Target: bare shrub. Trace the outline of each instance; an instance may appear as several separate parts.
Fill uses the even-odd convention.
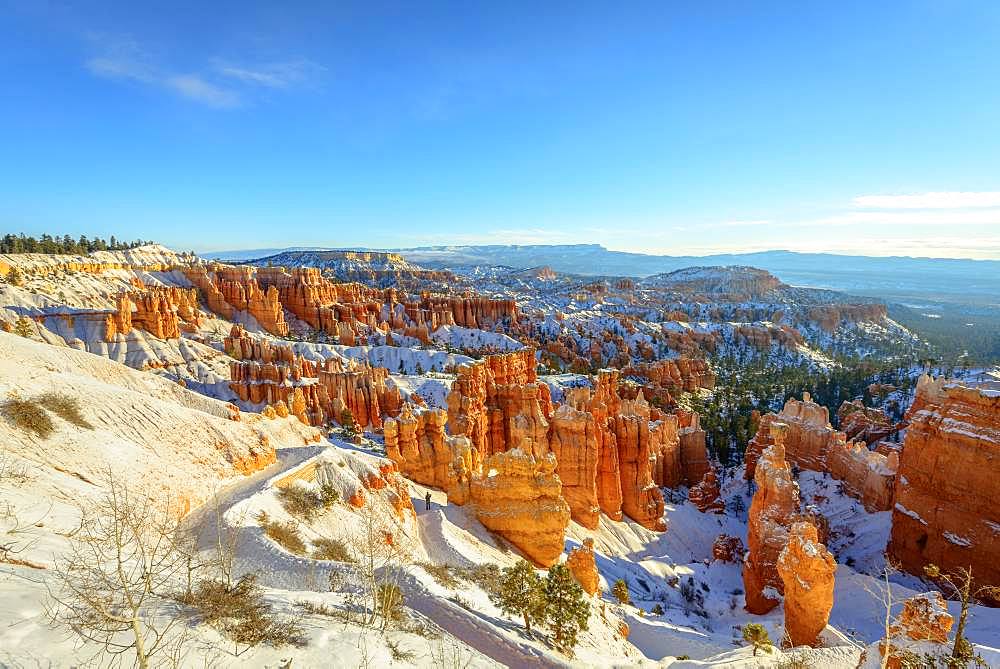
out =
[[[450,565],[445,564],[441,565],[437,565],[427,562],[419,562],[416,564],[430,574],[439,585],[451,589],[456,589],[460,586],[460,582],[456,576],[457,569]]]
[[[42,406],[71,424],[88,429],[93,429],[93,426],[83,417],[80,402],[75,398],[62,393],[52,392],[47,392],[37,397],[37,402]]]
[[[196,610],[205,623],[217,629],[234,643],[234,654],[238,656],[247,650],[263,643],[276,647],[305,645],[304,630],[297,619],[280,619],[264,599],[256,574],[247,574],[239,578],[231,587],[220,579],[208,579],[201,581],[195,589],[191,598],[185,602]]]
[[[51,418],[41,406],[36,401],[26,400],[16,396],[12,396],[4,402],[0,410],[4,417],[19,429],[33,433],[43,439],[51,435],[55,428],[54,424]]]
[[[260,525],[266,535],[291,553],[298,555],[305,555],[306,551],[306,546],[300,535],[298,527],[291,522],[283,522],[271,520],[267,513],[262,511],[257,518]]]
[[[73,632],[80,640],[95,643],[117,663],[134,654],[136,664],[143,669],[172,652],[183,637],[179,616],[162,617],[155,615],[181,576],[183,562],[173,540],[180,530],[168,511],[169,504],[158,505],[143,496],[133,493],[109,474],[107,495],[93,507],[85,510],[81,526],[72,538],[68,552],[56,560],[51,600],[46,606],[50,622]]]
[[[345,543],[339,540],[330,538],[322,538],[312,541],[313,549],[311,557],[318,560],[330,560],[340,562],[347,562],[351,563],[356,562]]]

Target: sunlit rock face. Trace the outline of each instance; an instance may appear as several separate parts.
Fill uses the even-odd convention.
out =
[[[419,483],[440,488],[449,491],[468,488],[468,473],[479,469],[478,455],[472,448],[467,437],[445,435],[447,413],[441,409],[432,409],[418,412],[409,404],[405,404],[397,418],[386,418],[384,425],[384,436],[387,457],[394,462],[403,475]],[[454,495],[449,493],[449,502],[463,504],[467,495],[460,492]]]
[[[448,411],[448,430],[452,435],[466,435],[484,457],[508,450],[528,437],[540,456],[548,449],[548,416],[552,411],[547,384],[538,382],[534,349],[523,349],[511,353],[492,355],[460,367],[447,399]]]
[[[784,612],[785,630],[792,646],[816,645],[819,635],[827,625],[834,600],[834,577],[837,567],[834,557],[819,540],[816,528],[808,522],[796,522],[791,527],[787,544],[780,554],[777,564],[777,569],[784,585]]]
[[[981,584],[1000,585],[1000,506],[996,503],[1000,492],[1000,390],[993,385],[977,387],[936,382],[925,377],[919,385],[905,440],[900,458],[888,553],[908,572],[920,575],[926,564],[933,563],[946,572],[954,568],[971,566],[976,580]]]
[[[830,424],[828,410],[812,401],[807,392],[801,400],[789,399],[779,414],[768,413],[760,418],[758,431],[746,448],[746,477],[753,478],[757,460],[763,450],[773,442],[770,430],[771,423],[780,422],[787,426],[785,450],[788,462],[799,468],[828,473],[836,479],[844,482],[845,492],[861,501],[870,512],[889,510],[892,506],[893,492],[896,482],[897,460],[889,453],[870,451],[864,441],[848,441],[844,433],[833,429]]]
[[[584,540],[581,546],[574,549],[567,555],[566,564],[582,588],[591,596],[599,590],[599,573],[597,569],[593,547],[593,539],[589,538]]]
[[[555,475],[556,459],[551,453],[538,457],[531,453],[531,444],[524,443],[524,449],[518,448],[496,454],[484,460],[481,474],[473,474],[470,485],[470,497],[477,517],[483,525],[508,540],[539,566],[548,567],[557,562],[563,550],[565,531],[570,521],[570,507],[562,497],[560,479]]]
[[[750,507],[748,521],[748,550],[743,567],[743,577],[747,611],[756,614],[765,614],[778,605],[784,586],[777,569],[778,558],[788,541],[790,526],[799,509],[799,489],[793,478],[788,464],[785,460],[784,442],[788,427],[782,423],[772,423],[771,428],[771,437],[773,444],[766,449],[758,462],[755,475],[757,488]]]

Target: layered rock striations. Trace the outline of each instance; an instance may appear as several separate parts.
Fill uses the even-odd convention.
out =
[[[467,497],[470,473],[480,470],[478,454],[466,437],[445,435],[447,416],[444,410],[434,409],[416,412],[411,404],[405,404],[397,418],[386,418],[384,425],[386,455],[395,463],[402,474],[419,483],[440,488],[448,492],[449,502],[462,504]]]
[[[484,359],[460,366],[447,399],[449,433],[467,436],[484,457],[502,452],[530,438],[532,451],[541,456],[548,450],[548,416],[552,413],[551,402],[547,385],[537,380],[534,349],[523,349],[511,353],[488,355]]]
[[[564,535],[570,519],[570,508],[561,495],[561,481],[555,473],[556,459],[551,453],[538,457],[525,450],[515,448],[487,457],[483,463],[481,475],[473,475],[470,484],[470,497],[477,517],[484,526],[507,539],[539,566],[547,567],[556,563],[563,551]]]
[[[778,558],[777,569],[783,584],[785,630],[791,646],[814,646],[828,622],[834,599],[834,577],[837,567],[835,560],[823,544],[819,542],[816,527],[807,522],[797,522],[791,526],[788,541]]]
[[[841,429],[845,434],[848,440],[857,440],[862,441],[871,446],[895,433],[899,428],[883,411],[870,407],[866,407],[859,399],[852,402],[844,401],[837,411],[838,421]]]
[[[1000,492],[1000,390],[995,383],[976,386],[936,382],[926,379],[919,384],[914,406],[920,407],[911,416],[900,458],[888,553],[908,572],[920,575],[925,564],[933,563],[945,572],[962,567],[971,567],[979,584],[1000,585],[1000,508],[996,501]]]
[[[789,399],[780,413],[762,415],[756,436],[748,443],[746,453],[746,477],[753,478],[757,460],[761,452],[772,443],[770,425],[779,421],[787,426],[785,449],[787,460],[799,468],[828,473],[836,479],[844,482],[844,491],[860,500],[869,511],[883,511],[891,508],[896,478],[897,461],[894,455],[870,451],[863,441],[849,442],[844,433],[833,429],[830,424],[828,410],[818,405],[805,393],[802,401]]]
[[[569,505],[573,519],[588,529],[597,529],[601,511],[598,496],[598,477],[599,448],[597,424],[592,413],[574,408],[568,404],[562,404],[554,412],[550,421],[549,446],[557,461],[557,472],[562,482],[562,495]]]

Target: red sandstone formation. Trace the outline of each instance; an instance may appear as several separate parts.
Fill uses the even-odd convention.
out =
[[[1000,585],[1000,506],[996,503],[1000,492],[1000,394],[994,384],[972,387],[956,383],[951,384],[922,379],[919,384],[910,421],[900,459],[888,553],[908,572],[920,575],[926,564],[933,563],[946,572],[959,567],[971,567],[979,585]]]
[[[641,363],[637,365],[624,368],[622,374],[628,376],[635,376],[644,378],[652,385],[662,387],[671,392],[694,392],[700,389],[714,389],[716,378],[705,359],[681,358],[675,359],[664,359],[649,363]]]
[[[551,404],[547,385],[537,381],[534,349],[523,349],[512,353],[489,355],[482,360],[459,367],[457,377],[448,396],[448,429],[451,434],[468,436],[474,445],[484,457],[505,451],[513,444],[523,444],[525,439],[530,439],[530,448],[537,456],[548,452],[548,424],[546,413],[551,414]]]
[[[588,595],[594,595],[599,590],[599,574],[597,569],[593,547],[593,538],[586,538],[581,546],[574,549],[567,555],[566,564],[577,581]]]
[[[306,408],[299,415],[305,415],[310,425],[321,425],[332,421],[341,422],[344,410],[349,410],[360,427],[382,428],[383,417],[397,415],[402,404],[398,387],[388,382],[388,369],[363,365],[345,370],[346,363],[336,358],[328,358],[322,367],[295,354],[291,346],[275,344],[265,339],[252,338],[240,325],[235,325],[225,340],[225,349],[237,360],[230,363],[231,379],[230,387],[244,402],[272,404],[280,401],[288,404],[291,397],[298,391]]]
[[[769,427],[774,421],[787,424],[786,459],[797,467],[820,472],[829,472],[835,479],[843,481],[845,492],[859,499],[869,511],[882,511],[891,508],[896,475],[896,461],[893,457],[870,451],[863,442],[848,442],[844,433],[830,427],[828,410],[812,402],[806,392],[802,401],[790,399],[779,414],[767,414],[761,417],[757,434],[746,446],[746,477],[753,478],[757,456],[772,442]]]
[[[690,489],[689,495],[689,499],[701,512],[724,513],[725,509],[725,505],[720,496],[720,492],[718,482],[714,471],[708,471],[700,483]]]
[[[185,268],[185,274],[190,281],[200,289],[210,310],[221,315],[228,320],[234,320],[238,310],[252,315],[266,331],[279,336],[287,336],[289,332],[277,290],[262,288],[255,277],[253,268],[246,266],[229,266],[217,264],[206,268],[201,266]]]
[[[786,461],[784,445],[789,426],[774,421],[770,426],[772,445],[765,450],[756,467],[755,479],[757,489],[750,507],[748,523],[748,552],[743,565],[743,577],[747,611],[756,614],[765,614],[777,606],[783,585],[777,569],[778,558],[788,540],[788,532],[794,516],[799,511],[799,491]]]
[[[840,324],[846,321],[851,322],[878,321],[887,317],[887,306],[883,304],[834,304],[817,306],[809,310],[807,316],[808,320],[816,322],[821,328],[828,332],[834,332]]]
[[[907,669],[914,664],[907,660],[907,656],[930,654],[941,658],[951,654],[951,646],[948,636],[953,620],[940,593],[935,590],[912,597],[906,600],[899,615],[890,626],[888,637],[869,647],[866,652],[880,657],[888,654],[887,665],[888,669]],[[869,666],[878,666],[877,662],[878,658],[873,658],[876,662],[869,662]]]
[[[663,518],[664,502],[662,493],[652,479],[651,462],[655,462],[656,457],[650,447],[650,423],[648,415],[632,413],[627,415],[619,414],[612,418],[618,449],[618,456],[622,496],[622,509],[624,513],[637,522],[652,530],[662,531],[667,528]]]
[[[467,495],[469,480],[468,474],[479,469],[478,454],[472,449],[468,439],[461,436],[449,436],[445,434],[447,415],[445,411],[438,409],[414,413],[411,405],[406,403],[396,419],[387,418],[384,424],[386,454],[397,466],[403,475],[419,483],[440,488],[448,492],[449,502],[463,504]]]
[[[573,519],[589,529],[597,529],[601,510],[598,499],[598,467],[599,451],[597,426],[593,414],[574,408],[568,404],[562,404],[554,412],[550,421],[549,445],[558,462],[557,473],[562,482],[562,494],[570,507]]]
[[[717,538],[713,544],[712,550],[713,560],[729,563],[736,563],[742,561],[744,555],[745,549],[742,542],[739,537],[722,534]]]
[[[898,429],[884,412],[878,409],[866,407],[859,399],[853,402],[844,401],[837,411],[840,427],[849,440],[861,440],[870,446],[889,436]]]
[[[787,544],[780,554],[776,566],[784,586],[784,612],[785,630],[791,646],[816,646],[819,635],[827,625],[833,605],[834,577],[837,567],[835,560],[823,544],[819,542],[816,528],[808,522],[797,522],[791,526]]]
[[[517,448],[490,456],[483,462],[481,475],[473,475],[470,486],[470,497],[475,507],[477,517],[484,526],[506,538],[539,566],[547,567],[556,563],[563,550],[564,535],[570,519],[570,508],[561,495],[561,482],[555,473],[556,459],[551,453],[537,458],[529,452]]]

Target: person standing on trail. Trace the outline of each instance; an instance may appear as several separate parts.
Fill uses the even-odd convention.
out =
[[[428,491],[425,496],[425,503],[426,509],[424,510],[430,510],[431,508],[431,493]]]

